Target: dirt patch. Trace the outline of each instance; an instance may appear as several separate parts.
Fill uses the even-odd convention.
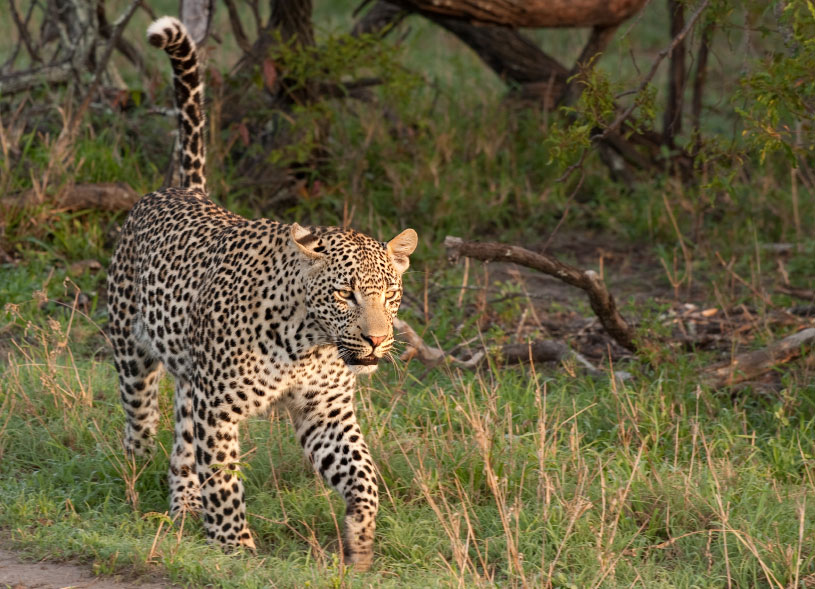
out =
[[[0,588],[21,589],[82,589],[86,588],[101,589],[160,589],[173,586],[168,582],[144,581],[122,579],[118,577],[102,577],[94,576],[89,566],[67,563],[23,561],[15,552],[0,549]]]

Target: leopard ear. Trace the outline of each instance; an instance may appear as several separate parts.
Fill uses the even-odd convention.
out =
[[[399,273],[403,273],[409,268],[409,257],[416,248],[418,240],[417,234],[414,230],[409,228],[402,232],[387,243],[387,249],[392,262]]]
[[[291,225],[290,232],[291,238],[293,242],[303,254],[312,259],[317,259],[322,257],[322,253],[325,249],[320,238],[314,235],[310,230],[303,227],[296,222]]]

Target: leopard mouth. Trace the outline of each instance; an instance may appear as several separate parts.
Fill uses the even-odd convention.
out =
[[[364,357],[356,357],[345,360],[346,364],[351,365],[372,366],[378,364],[379,358],[372,354]]]

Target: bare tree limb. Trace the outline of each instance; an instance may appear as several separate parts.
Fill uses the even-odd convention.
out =
[[[647,0],[493,0],[486,2],[479,0],[392,0],[393,3],[426,16],[450,17],[470,22],[515,27],[544,28],[553,27],[585,27],[617,25],[638,12]]]
[[[251,54],[252,50],[252,45],[248,39],[245,32],[236,6],[235,5],[234,0],[224,0],[226,5],[233,34],[238,45],[245,54]]]
[[[564,263],[548,255],[536,253],[521,247],[489,242],[482,243],[465,241],[457,237],[447,236],[444,243],[450,260],[455,260],[462,256],[488,261],[495,260],[514,263],[538,270],[585,291],[588,296],[591,307],[610,336],[622,346],[632,351],[636,351],[637,347],[634,341],[634,331],[619,312],[613,297],[608,291],[599,275],[592,270],[584,271]]]
[[[713,366],[707,369],[702,378],[703,382],[712,386],[725,386],[749,380],[768,372],[778,365],[785,363],[801,355],[809,347],[815,343],[815,328],[807,328],[770,345],[766,348],[740,354],[727,363]]]
[[[141,75],[146,77],[147,75],[144,58],[139,50],[121,35],[115,43],[115,49],[121,53],[130,63],[134,65]],[[109,40],[113,32],[112,28],[107,19],[104,7],[104,3],[100,2],[97,6],[97,15],[100,32],[103,38]]]
[[[44,85],[65,84],[72,78],[73,70],[70,58],[63,62],[55,65],[48,65],[33,69],[20,72],[15,72],[0,76],[0,95],[9,96],[35,88]]]
[[[21,39],[32,61],[43,63],[43,61],[39,54],[34,47],[32,40],[28,32],[27,25],[29,19],[33,8],[33,1],[24,23],[16,10],[15,0],[9,0],[10,10],[11,13]]]
[[[68,157],[81,121],[89,105],[99,86],[102,74],[106,70],[114,48],[121,37],[124,29],[138,7],[142,4],[142,0],[132,0],[129,6],[113,24],[113,29],[104,51],[96,66],[93,79],[81,103],[71,114],[57,140],[54,151],[54,161],[63,161]]]

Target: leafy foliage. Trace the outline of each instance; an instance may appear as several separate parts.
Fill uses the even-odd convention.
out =
[[[809,0],[791,0],[784,5],[779,23],[785,38],[785,49],[771,54],[758,62],[754,71],[743,79],[741,92],[736,97],[737,104],[742,102],[747,106],[736,109],[745,121],[744,135],[749,146],[759,149],[760,161],[764,161],[768,155],[781,150],[794,165],[797,158],[811,156],[815,143],[810,139],[813,135],[813,116],[815,112],[815,80],[811,77],[815,65],[815,4]]]

